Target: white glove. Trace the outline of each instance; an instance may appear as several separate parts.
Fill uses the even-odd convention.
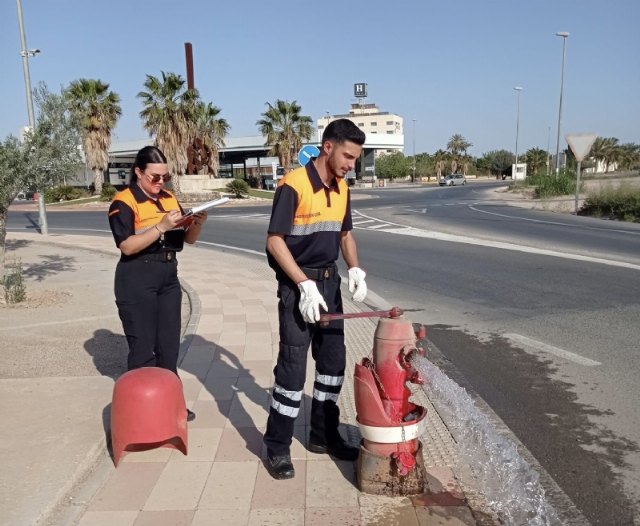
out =
[[[304,320],[308,323],[314,323],[320,321],[320,311],[319,307],[322,306],[325,311],[328,311],[326,303],[323,297],[320,293],[314,280],[305,280],[298,284],[301,295],[299,305],[299,309],[302,314]]]
[[[352,297],[353,301],[360,302],[364,301],[367,294],[367,286],[365,282],[366,272],[358,267],[351,267],[348,272],[348,284],[349,292],[353,294]]]

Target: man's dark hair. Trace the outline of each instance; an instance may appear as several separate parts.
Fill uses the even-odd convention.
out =
[[[354,123],[351,120],[342,118],[331,121],[324,131],[322,137],[322,143],[329,141],[339,144],[348,141],[361,146],[365,144],[366,137],[365,133]]]
[[[137,178],[135,171],[136,168],[140,168],[141,172],[145,170],[148,164],[167,164],[167,159],[161,150],[154,146],[146,146],[137,152],[135,160],[131,168],[130,177],[130,183],[135,182]]]

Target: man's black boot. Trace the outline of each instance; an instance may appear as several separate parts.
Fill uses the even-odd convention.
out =
[[[290,479],[295,476],[295,471],[291,459],[290,454],[284,454],[282,455],[268,455],[265,464],[267,470],[272,477],[279,480]]]
[[[310,452],[322,454],[328,454],[339,460],[354,461],[359,457],[359,448],[353,447],[345,443],[343,439],[341,437],[330,443],[326,443],[318,442],[311,438],[309,440],[308,449]]]

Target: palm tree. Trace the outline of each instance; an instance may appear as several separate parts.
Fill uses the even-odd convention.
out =
[[[531,148],[526,152],[525,156],[525,160],[528,166],[528,172],[530,175],[534,175],[539,172],[542,168],[546,167],[547,159],[547,151],[539,148]]]
[[[94,172],[94,190],[97,195],[101,195],[103,182],[103,173],[108,167],[108,154],[111,143],[111,135],[118,119],[122,113],[119,96],[109,89],[109,85],[99,80],[82,78],[71,83],[64,96],[67,100],[75,121],[83,137],[85,161],[87,168]]]
[[[219,156],[219,149],[225,146],[224,140],[230,131],[230,126],[226,120],[218,117],[221,109],[210,103],[199,102],[196,111],[196,130],[197,136],[202,138],[206,146],[210,148],[211,152],[213,172],[212,177],[218,178]]]
[[[139,92],[137,96],[142,99],[144,109],[139,113],[143,121],[143,126],[155,140],[155,144],[161,149],[167,158],[170,173],[176,175],[173,180],[173,188],[178,197],[182,196],[180,188],[180,176],[184,174],[187,166],[187,148],[189,143],[195,136],[195,110],[199,96],[196,90],[185,90],[185,81],[181,76],[173,73],[161,72],[161,79],[147,74],[144,86],[147,90]]]
[[[619,156],[619,163],[621,168],[628,170],[632,169],[640,163],[640,145],[632,143],[626,143],[619,146],[620,153]]]
[[[467,150],[474,145],[469,142],[460,134],[454,134],[449,140],[447,144],[447,148],[451,153],[453,158],[452,163],[452,168],[454,165],[458,167],[462,166],[466,175],[466,168],[469,158],[467,155]],[[455,171],[457,172],[457,167]]]
[[[615,164],[619,155],[619,143],[618,139],[613,137],[607,138],[597,137],[590,151],[590,158],[592,158],[603,165],[605,172],[608,172],[610,165]]]
[[[458,134],[454,134],[449,140],[447,144],[447,149],[451,152],[453,156],[457,156],[461,155],[466,156],[467,150],[474,145],[467,141],[462,135]]]
[[[274,105],[267,103],[268,109],[262,114],[263,118],[256,122],[262,135],[266,137],[265,146],[271,147],[269,155],[277,156],[286,174],[291,168],[291,164],[297,152],[302,146],[303,141],[309,141],[313,134],[312,119],[308,116],[300,115],[301,107],[296,101],[290,102],[277,99]]]
[[[597,173],[599,165],[604,163],[606,156],[606,151],[605,147],[604,138],[600,137],[597,137],[594,142],[592,146],[590,151],[589,158],[594,160],[595,164],[594,173]]]

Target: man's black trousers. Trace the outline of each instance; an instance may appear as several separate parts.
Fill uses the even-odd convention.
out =
[[[279,333],[280,339],[278,359],[274,370],[275,382],[264,440],[270,456],[289,454],[295,421],[302,403],[308,352],[310,344],[315,366],[314,392],[311,404],[311,441],[322,444],[335,443],[338,439],[339,410],[336,402],[344,379],[346,356],[344,341],[344,320],[331,321],[327,326],[306,323],[299,310],[300,293],[297,285],[286,278],[278,281],[279,313]],[[315,282],[326,301],[329,313],[343,313],[339,274],[336,270],[329,278]],[[307,400],[305,407],[308,412],[309,405]]]

